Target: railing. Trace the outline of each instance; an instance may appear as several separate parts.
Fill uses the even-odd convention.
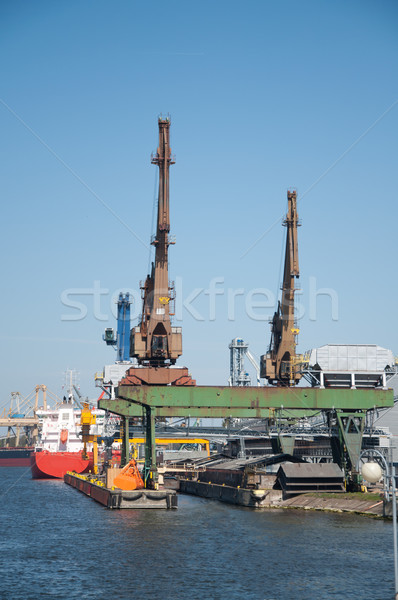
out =
[[[157,151],[156,153],[152,152],[151,155],[151,163],[154,164],[158,164],[160,160],[164,160],[164,157],[160,157],[159,153]],[[176,159],[176,155],[171,153],[169,157],[167,157],[167,162],[168,160],[169,164],[175,164]]]

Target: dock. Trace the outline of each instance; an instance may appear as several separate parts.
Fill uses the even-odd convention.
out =
[[[176,491],[167,489],[156,490],[142,489],[131,491],[126,491],[116,488],[107,488],[101,480],[93,479],[91,476],[68,473],[64,475],[64,482],[109,509],[176,509],[178,504]]]
[[[263,489],[248,489],[184,479],[180,479],[180,492],[209,499],[215,499],[225,503],[258,509],[295,509],[344,513],[352,513],[377,518],[391,518],[392,514],[391,502],[387,502],[380,494],[375,493],[373,499],[371,494],[363,494],[363,499],[359,493],[355,494],[345,493],[338,494],[308,493],[299,494],[284,500],[281,490]]]

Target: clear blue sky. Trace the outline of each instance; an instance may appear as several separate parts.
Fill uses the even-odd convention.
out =
[[[257,356],[265,352],[270,339],[267,317],[272,315],[275,306],[247,311],[251,291],[262,287],[275,296],[279,286],[283,232],[280,220],[286,209],[286,192],[289,187],[298,189],[300,219],[299,242],[303,315],[298,349],[302,351],[327,343],[377,343],[398,353],[396,309],[397,149],[398,97],[398,3],[391,1],[249,1],[188,2],[20,1],[3,1],[0,6],[1,103],[0,120],[2,223],[2,316],[1,339],[2,405],[14,390],[26,395],[40,382],[59,394],[66,367],[78,369],[82,391],[94,396],[93,375],[116,356],[100,339],[105,327],[114,326],[113,297],[118,290],[135,290],[146,275],[156,168],[150,164],[150,153],[157,148],[157,115],[171,113],[171,141],[177,160],[171,171],[171,216],[177,243],[170,251],[170,275],[181,283],[180,301],[202,288],[192,305],[204,320],[196,320],[185,307],[182,311],[184,354],[179,363],[188,367],[199,384],[225,384],[229,374],[228,342],[235,336],[243,337]],[[62,304],[61,298],[72,289],[78,292],[73,298],[87,306],[86,318],[70,321],[79,311]],[[214,320],[205,294],[215,277],[224,280],[216,287],[224,293],[215,297]],[[108,290],[95,310],[92,296],[82,294],[95,283]],[[314,288],[330,288],[339,305],[333,319],[330,296],[314,296]],[[227,291],[241,289],[244,295],[236,295],[234,319]]]

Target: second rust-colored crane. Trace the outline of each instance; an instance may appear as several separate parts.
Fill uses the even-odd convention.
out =
[[[297,231],[298,226],[297,199],[296,191],[288,191],[288,211],[283,224],[287,229],[284,270],[281,299],[271,322],[271,339],[268,353],[261,357],[260,377],[267,379],[270,384],[292,386],[297,384],[301,378],[299,359],[296,353],[296,340],[299,330],[295,322],[294,307],[295,281],[299,276],[298,244]]]

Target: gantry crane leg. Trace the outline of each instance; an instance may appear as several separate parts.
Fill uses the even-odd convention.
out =
[[[129,418],[125,416],[121,422],[121,438],[122,442],[120,466],[123,467],[127,465],[130,459],[129,433]]]
[[[333,455],[333,459],[342,469],[346,475],[346,480],[347,486],[354,490],[359,489],[361,484],[361,477],[358,471],[358,464],[362,446],[362,441],[366,418],[366,411],[362,410],[335,410],[328,417],[334,419],[336,429],[334,434],[331,439]]]
[[[145,428],[146,432],[145,453],[144,478],[145,487],[151,489],[158,489],[158,471],[156,461],[156,448],[155,425],[155,412],[151,407],[145,406]]]

